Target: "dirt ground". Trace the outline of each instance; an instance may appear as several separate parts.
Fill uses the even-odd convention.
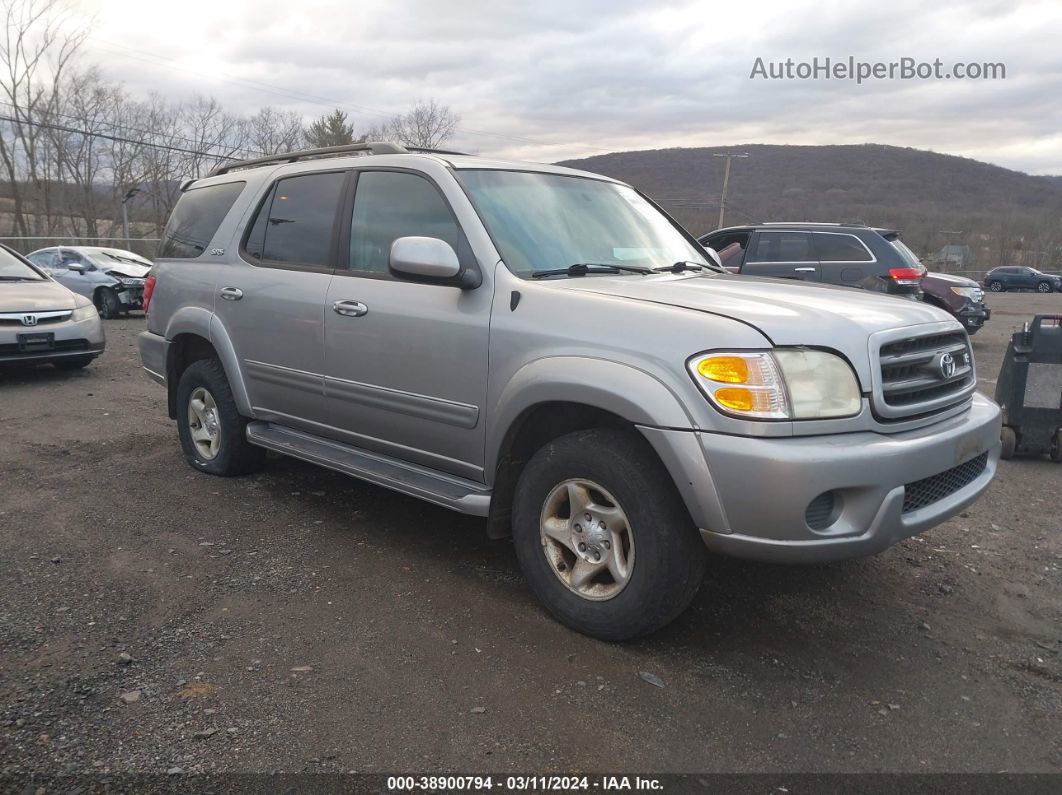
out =
[[[520,772],[899,771],[1062,771],[1062,467],[1045,460],[1004,461],[989,494],[958,518],[873,558],[812,567],[782,567],[715,558],[694,607],[672,626],[642,642],[611,646],[573,633],[547,618],[524,586],[509,543],[485,541],[483,523],[295,461],[276,458],[262,474],[238,479],[212,478],[192,471],[182,460],[162,390],[141,373],[135,341],[143,319],[107,321],[108,350],[92,367],[71,375],[49,367],[0,374],[0,773],[289,771]],[[1035,311],[1062,311],[1062,295],[1006,294],[989,298],[995,316],[973,341],[984,391],[991,394],[1009,332]],[[643,671],[660,677],[662,689],[639,677]]]

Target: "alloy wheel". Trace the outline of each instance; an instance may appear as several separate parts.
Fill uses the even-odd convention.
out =
[[[205,460],[212,460],[218,455],[221,441],[221,427],[218,407],[211,393],[205,387],[197,387],[191,393],[188,404],[188,422],[192,440],[198,454]]]
[[[569,479],[555,486],[545,499],[540,517],[540,530],[543,553],[555,574],[567,588],[582,598],[593,601],[603,601],[616,597],[629,582],[635,561],[634,535],[626,515],[616,499],[597,483],[584,479]]]

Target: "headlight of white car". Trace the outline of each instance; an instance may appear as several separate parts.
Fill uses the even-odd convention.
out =
[[[754,419],[820,419],[853,416],[860,411],[861,395],[856,377],[848,363],[840,356],[825,351],[806,349],[776,349],[772,351],[756,351],[716,352],[693,357],[687,365],[699,387],[720,410],[730,415]]]
[[[74,309],[71,319],[76,322],[84,321],[91,318],[98,317],[98,312],[96,308],[93,304],[89,303]]]

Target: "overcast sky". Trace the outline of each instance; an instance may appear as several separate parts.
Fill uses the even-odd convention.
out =
[[[952,3],[946,9],[926,0],[847,2],[664,2],[616,0],[385,0],[328,3],[315,0],[84,0],[84,10],[96,19],[86,54],[135,93],[211,94],[235,111],[250,112],[265,104],[314,116],[339,105],[359,127],[369,125],[420,100],[433,98],[452,107],[462,118],[454,146],[484,154],[548,161],[618,150],[753,143],[803,144],[886,143],[964,155],[1028,172],[1062,174],[1062,3],[1018,0]],[[1004,62],[1006,80],[882,80],[861,84],[835,80],[768,81],[748,78],[758,56],[766,61],[809,60],[814,57],[889,62],[907,56],[923,61]]]

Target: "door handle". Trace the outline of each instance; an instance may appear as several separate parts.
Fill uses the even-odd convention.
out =
[[[798,267],[793,269],[796,272],[815,272],[817,268],[813,267]]]
[[[360,317],[365,315],[368,311],[368,307],[357,300],[340,300],[333,303],[333,310],[338,314],[350,317]]]
[[[243,296],[242,290],[234,287],[223,287],[220,291],[221,297],[226,300],[233,301],[240,300]]]

